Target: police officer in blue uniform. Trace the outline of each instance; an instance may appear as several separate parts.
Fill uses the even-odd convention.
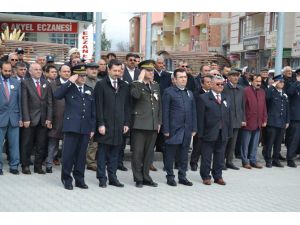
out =
[[[300,112],[299,114],[300,108],[300,68],[297,68],[295,72],[296,72],[296,81],[290,85],[287,89],[287,93],[289,97],[290,107],[290,121],[289,134],[286,141],[287,145],[287,166],[291,167],[296,168],[297,166],[294,161],[294,157],[296,156],[297,149],[299,148],[300,142]]]
[[[94,135],[95,125],[95,106],[93,89],[85,84],[86,76],[86,69],[84,65],[77,65],[72,68],[72,75],[66,83],[65,83],[58,89],[53,94],[55,98],[60,99],[65,98],[65,108],[63,124],[64,140],[62,156],[62,168],[61,179],[66,190],[73,190],[71,171],[75,180],[75,186],[86,190],[89,187],[85,184],[84,175],[86,159],[86,152],[89,140]]]
[[[284,89],[284,79],[282,75],[278,75],[273,78],[274,82],[271,87],[266,90],[266,98],[268,118],[267,122],[266,133],[266,137],[264,149],[264,155],[266,163],[266,167],[271,168],[272,166],[279,167],[283,167],[279,160],[281,145],[283,137],[285,130],[289,125],[289,106],[288,97],[285,93],[283,87]],[[271,156],[272,152],[273,147],[273,156]]]

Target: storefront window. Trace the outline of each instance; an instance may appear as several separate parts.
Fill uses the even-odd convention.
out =
[[[37,33],[25,33],[25,35],[24,40],[27,41],[37,42]]]
[[[77,47],[78,43],[78,34],[70,34],[54,33],[50,33],[49,36],[49,41],[50,43],[65,44],[69,45],[72,49],[72,47]]]

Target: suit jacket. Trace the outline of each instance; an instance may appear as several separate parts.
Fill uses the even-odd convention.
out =
[[[154,81],[155,81],[159,84],[160,88],[160,93],[162,97],[164,90],[172,85],[171,74],[165,71],[161,71],[160,76],[157,70],[154,70]]]
[[[239,78],[238,84],[242,86],[244,88],[250,86],[250,84],[246,77],[243,75]]]
[[[267,91],[266,98],[267,102],[267,106],[268,118],[267,125],[272,127],[285,128],[286,124],[289,123],[290,118],[289,117],[289,105],[288,96],[283,92],[282,96],[280,93],[275,87],[271,86]]]
[[[245,107],[245,116],[247,125],[241,129],[247,129],[245,130],[253,131],[257,129],[262,127],[262,124],[267,122],[267,112],[266,103],[265,92],[264,90],[260,88],[257,90],[254,89],[253,86],[249,86],[244,89]]]
[[[138,81],[134,81],[130,86],[130,91],[131,95],[134,100],[132,115],[132,129],[151,130],[158,130],[158,125],[162,125],[162,119],[161,98],[159,84],[155,82],[152,83],[150,90],[145,84]]]
[[[61,83],[60,79],[57,79],[50,84],[50,85],[52,96],[53,112],[52,125],[52,129],[49,130],[48,135],[49,137],[62,139],[63,137],[63,133],[62,131],[64,114],[65,104],[65,100],[63,99],[55,99],[53,95],[56,90],[61,87],[62,83]]]
[[[192,136],[192,132],[197,132],[197,128],[196,107],[194,97],[191,91],[187,90],[188,89],[182,90],[175,86],[171,86],[165,90],[162,100],[163,124],[163,133],[169,133],[169,137],[165,141],[166,144],[181,144],[185,146],[189,146]]]
[[[51,93],[50,86],[49,82],[44,79],[40,79],[41,91],[41,98],[38,94],[37,89],[34,82],[32,78],[29,78],[22,81],[21,85],[22,91],[22,109],[23,121],[31,121],[30,126],[37,126],[40,122],[44,127],[46,120],[52,121],[52,98]]]
[[[200,95],[196,99],[197,112],[197,116],[198,136],[204,141],[215,141],[218,139],[220,128],[222,132],[222,141],[225,141],[232,136],[232,125],[231,120],[232,122],[230,111],[230,105],[231,107],[230,99],[223,93],[221,93],[221,104],[218,103],[212,91],[207,92],[207,93]]]
[[[118,88],[116,91],[111,84],[109,77],[108,76],[102,80],[97,82],[95,89],[96,113],[96,125],[97,131],[95,136],[95,140],[100,143],[111,145],[121,145],[123,140],[123,126],[129,126],[130,115],[129,98],[129,86],[125,81],[118,79]],[[101,135],[98,131],[99,126],[105,126],[106,130],[105,135]]]
[[[93,89],[84,84],[83,88],[84,94],[80,93],[76,85],[68,81],[60,86],[53,94],[56,99],[65,99],[65,105],[63,125],[63,132],[71,132],[88,135],[92,132],[95,132],[95,105],[94,94]]]
[[[287,93],[289,97],[290,104],[290,120],[293,121],[300,121],[300,86],[300,82],[298,81],[296,81],[290,85],[287,90]]]
[[[124,81],[129,84],[133,82],[134,80],[138,80],[139,74],[140,74],[140,70],[137,68],[135,68],[134,73],[134,79],[132,79],[128,71],[127,67],[125,67],[123,75],[123,81]]]
[[[4,85],[2,81],[2,76],[0,76],[0,127],[7,127],[10,121],[12,127],[18,127],[19,125],[19,121],[22,121],[21,104],[21,84],[17,79],[13,78],[9,78],[10,86],[10,96],[9,100],[7,99],[4,88]]]

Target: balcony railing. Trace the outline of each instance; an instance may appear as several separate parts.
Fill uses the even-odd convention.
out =
[[[163,25],[163,31],[166,32],[172,32],[174,29],[174,25]]]
[[[261,36],[264,35],[264,28],[262,27],[256,27],[258,28],[253,28],[247,29],[245,34],[244,37],[245,38],[257,36]]]

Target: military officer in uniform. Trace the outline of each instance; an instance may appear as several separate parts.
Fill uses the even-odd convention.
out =
[[[264,155],[266,163],[266,167],[270,168],[271,166],[279,167],[283,167],[279,160],[281,145],[283,137],[285,130],[289,125],[289,107],[288,96],[284,92],[283,87],[284,89],[284,78],[282,75],[278,75],[273,78],[274,82],[271,87],[268,88],[266,92],[266,96],[267,110],[268,116],[266,130],[266,137],[264,149]],[[273,147],[273,157],[271,155]]]
[[[86,76],[86,69],[84,65],[77,65],[72,68],[72,75],[69,80],[53,93],[53,96],[58,99],[65,98],[65,108],[63,124],[64,139],[62,157],[62,168],[61,179],[66,190],[73,190],[71,171],[75,180],[75,186],[86,190],[88,187],[85,183],[84,176],[86,157],[86,152],[89,140],[89,139],[93,137],[95,128],[95,104],[93,92],[93,89],[85,84]]]
[[[154,147],[158,132],[159,132],[162,121],[161,100],[159,84],[153,81],[154,75],[154,67],[155,61],[151,60],[146,60],[139,63],[138,66],[141,72],[137,81],[133,81],[131,85],[130,92],[133,99],[132,132],[132,140],[131,144],[132,154],[132,166],[133,176],[136,183],[136,187],[140,188],[144,185],[155,187],[157,187],[157,183],[153,182],[153,181],[149,174],[150,166],[151,166],[154,154]]]
[[[88,171],[89,170],[96,171],[97,169],[96,161],[97,143],[92,139],[90,139],[87,152],[87,157],[86,162]],[[100,66],[96,63],[88,63],[85,65],[86,67],[87,76],[85,84],[93,89],[94,89],[96,84],[98,80],[97,76],[98,72],[98,67]]]

